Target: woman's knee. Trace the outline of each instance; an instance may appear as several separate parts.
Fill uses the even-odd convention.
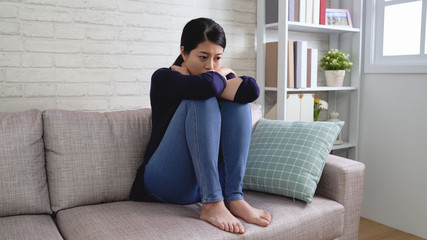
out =
[[[188,99],[182,100],[181,104],[192,105],[194,106],[203,108],[207,110],[218,109],[219,109],[218,101],[216,97],[211,97],[213,98],[210,98],[202,100],[196,100]]]
[[[209,99],[201,100],[183,100],[181,104],[183,104],[187,107],[188,111],[192,113],[192,116],[195,116],[199,121],[206,122],[206,124],[220,122],[221,120],[221,114],[217,99],[218,98],[214,97]]]
[[[249,104],[244,104],[233,102],[227,101],[223,101],[221,104],[221,114],[225,117],[227,118],[227,116],[231,115],[233,119],[245,120],[246,119],[251,119],[251,110]]]

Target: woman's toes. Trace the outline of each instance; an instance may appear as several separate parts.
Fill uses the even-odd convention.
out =
[[[217,225],[220,229],[225,231],[226,228],[225,225],[226,224],[220,223]]]
[[[240,232],[240,228],[238,224],[235,224],[234,227],[234,233],[239,233]]]
[[[229,224],[229,232],[234,233],[234,228],[233,224]]]
[[[245,230],[242,224],[240,222],[239,225],[239,233],[243,234],[245,231]]]
[[[235,231],[235,233],[239,233],[243,230],[241,230],[242,228],[238,225],[237,224]]]
[[[269,212],[265,211],[264,212],[262,216],[261,214],[261,218],[262,218],[270,222],[271,222],[271,214]]]
[[[240,227],[241,224],[239,220],[235,218],[225,206],[223,201],[220,202],[210,203],[202,205],[202,210],[200,215],[200,219],[208,222],[219,228],[224,231],[234,233],[242,232],[243,227]]]
[[[271,223],[269,221],[265,219],[261,219],[260,224],[261,226],[266,227]]]
[[[230,228],[228,224],[224,224],[225,229],[224,227],[224,229],[226,232],[230,232]]]

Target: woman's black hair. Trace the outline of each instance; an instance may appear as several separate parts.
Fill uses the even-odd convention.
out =
[[[221,46],[224,50],[226,46],[226,40],[225,33],[222,27],[217,23],[213,20],[208,18],[198,18],[190,21],[186,24],[183,30],[181,38],[181,42],[180,46],[184,46],[184,51],[187,55],[194,49],[198,46],[198,44],[206,40],[207,40]],[[173,65],[181,66],[184,61],[181,53],[175,61]]]

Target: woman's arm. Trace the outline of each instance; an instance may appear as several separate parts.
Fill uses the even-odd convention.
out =
[[[257,84],[255,79],[249,76],[241,76],[242,81],[236,93],[234,98],[234,102],[243,103],[249,103],[255,101],[259,96],[259,88]]]
[[[186,69],[180,69],[177,72],[175,67],[172,68],[176,71],[165,68],[159,69],[153,74],[151,82],[151,97],[157,99],[205,99],[217,96],[222,93],[226,85],[226,79],[220,74],[216,72],[207,72],[200,75],[188,75],[183,72]]]
[[[192,79],[196,79],[200,77],[207,78],[203,75],[214,75],[215,79],[210,80],[214,88],[217,95],[208,94],[210,97],[217,96],[226,100],[232,101],[240,103],[248,103],[253,101],[257,99],[259,95],[259,89],[257,84],[255,80],[251,77],[245,76],[237,77],[236,73],[230,68],[224,67],[217,71],[212,71],[205,73],[201,75],[190,75],[184,63],[182,66],[177,66],[175,65],[171,67],[172,71],[181,76],[175,80],[183,81],[184,78],[188,80]],[[189,85],[184,88],[186,89],[190,88],[193,90],[192,92],[200,97],[201,92],[195,88],[196,86],[191,87]],[[222,76],[222,79],[216,79],[217,76]],[[178,89],[171,88],[176,93]],[[193,80],[191,84],[196,84]],[[220,87],[224,87],[221,90]],[[223,85],[218,83],[223,83]]]
[[[223,99],[240,103],[248,103],[253,101],[257,99],[259,95],[259,88],[254,78],[246,76],[236,77],[238,75],[234,71],[227,67],[223,67],[219,72],[222,76],[227,76],[228,79],[226,83],[226,87],[219,97],[223,98]]]
[[[242,82],[242,80],[243,79],[235,77],[238,75],[230,68],[226,67],[222,67],[218,72],[222,75],[226,77],[227,81],[226,80],[226,85],[223,92],[219,95],[219,97],[225,99],[225,100],[234,101],[235,96],[237,91],[239,87]]]
[[[226,86],[223,91],[219,96],[219,97],[225,99],[225,100],[234,101],[236,93],[240,86],[243,80],[240,78],[233,78],[228,80],[227,79]]]

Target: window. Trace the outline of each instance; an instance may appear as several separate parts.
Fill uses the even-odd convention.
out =
[[[366,11],[365,64],[365,72],[404,72],[412,73],[416,72],[423,73],[427,72],[427,25],[426,18],[427,0],[374,0],[372,1],[367,1]]]

